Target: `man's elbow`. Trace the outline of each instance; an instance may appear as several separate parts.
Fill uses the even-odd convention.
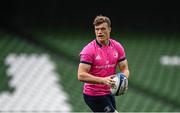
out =
[[[82,73],[78,73],[78,77],[77,77],[79,81],[84,82]]]

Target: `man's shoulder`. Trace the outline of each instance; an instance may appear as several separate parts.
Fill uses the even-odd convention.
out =
[[[84,46],[83,48],[92,48],[94,46],[95,42],[95,40],[93,40],[91,41]]]
[[[115,39],[111,38],[110,39],[110,43],[112,43],[114,45],[121,45],[121,43]]]
[[[111,41],[110,40],[111,46],[112,46],[117,49],[119,50],[123,50],[124,48],[122,44],[118,41],[114,39],[110,39]]]
[[[85,52],[86,53],[93,52],[94,47],[95,43],[95,40],[92,40],[92,41],[85,45],[82,50],[81,53],[83,52],[84,53]],[[88,51],[89,52],[87,52],[87,51]]]

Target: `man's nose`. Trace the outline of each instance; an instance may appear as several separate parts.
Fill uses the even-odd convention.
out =
[[[102,30],[98,30],[98,34],[102,34]]]

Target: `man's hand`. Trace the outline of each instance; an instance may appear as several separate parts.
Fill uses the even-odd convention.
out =
[[[107,86],[111,86],[115,85],[115,82],[112,78],[116,75],[112,75],[107,77],[101,78],[101,79],[102,84],[109,85]]]

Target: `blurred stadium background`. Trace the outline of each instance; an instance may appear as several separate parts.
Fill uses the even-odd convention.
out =
[[[117,3],[107,3],[101,6],[101,2],[87,2],[88,6],[76,1],[69,2],[55,0],[47,1],[28,1],[16,0],[14,1],[5,1],[1,4],[2,12],[2,17],[0,23],[0,49],[1,53],[0,58],[0,111],[3,112],[84,112],[90,112],[89,108],[84,103],[82,95],[82,88],[83,84],[77,80],[77,69],[79,61],[79,53],[86,44],[95,38],[92,22],[96,15],[101,14],[109,16],[112,22],[112,32],[111,36],[120,42],[124,46],[129,63],[130,72],[129,87],[127,94],[116,98],[118,111],[123,112],[180,112],[180,52],[180,16],[178,10],[175,6],[168,10],[164,5],[159,9],[158,5],[151,9],[150,5],[145,5],[142,10],[131,6],[127,7],[118,7]]]

